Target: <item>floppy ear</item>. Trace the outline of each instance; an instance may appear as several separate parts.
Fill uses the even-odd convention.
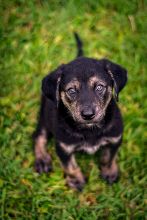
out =
[[[127,73],[126,69],[125,69],[119,65],[112,62],[106,59],[104,59],[105,68],[109,75],[111,76],[113,83],[115,95],[116,100],[118,101],[118,95],[121,90],[122,90],[125,85],[127,81]]]
[[[57,69],[46,76],[42,81],[42,91],[45,96],[51,100],[58,106],[59,98],[59,88],[61,77],[63,70],[63,66],[65,65],[60,66],[58,69]]]

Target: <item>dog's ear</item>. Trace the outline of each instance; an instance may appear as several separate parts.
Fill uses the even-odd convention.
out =
[[[104,65],[105,65],[105,69],[112,79],[114,88],[114,94],[117,101],[118,101],[118,95],[121,90],[122,90],[125,85],[127,81],[127,73],[126,69],[125,69],[119,65],[112,62],[106,59],[103,59]]]
[[[42,91],[45,96],[54,102],[58,107],[59,97],[59,87],[63,70],[64,65],[61,65],[61,66],[57,68],[57,69],[46,76],[42,81]]]

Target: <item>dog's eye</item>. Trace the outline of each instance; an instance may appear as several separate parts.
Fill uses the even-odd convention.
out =
[[[100,85],[96,85],[95,90],[96,91],[100,92],[104,91],[105,87],[103,85],[99,84]]]
[[[72,88],[70,88],[67,90],[67,94],[72,97],[76,97],[75,96],[77,92],[76,89]]]

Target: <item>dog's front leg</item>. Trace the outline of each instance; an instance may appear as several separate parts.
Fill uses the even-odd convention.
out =
[[[51,171],[52,169],[52,164],[50,154],[47,152],[46,147],[47,141],[47,137],[45,129],[42,129],[36,136],[34,139],[34,143],[35,159],[35,170],[39,173],[43,173],[43,172],[47,173]]]
[[[69,154],[62,149],[61,145],[58,145],[57,148],[57,153],[61,161],[65,176],[67,185],[71,187],[72,188],[76,189],[80,191],[82,191],[83,188],[85,184],[85,179],[79,167],[76,162],[75,158],[73,154]]]
[[[111,184],[117,181],[119,176],[119,171],[118,166],[116,160],[116,155],[118,147],[119,146],[106,146],[105,148],[104,146],[101,152],[100,163],[100,173],[101,177],[105,180],[110,184]]]
[[[85,184],[85,179],[82,173],[75,160],[75,158],[73,154],[72,157],[71,155],[67,164],[63,164],[63,166],[64,170],[67,183],[71,188],[75,188],[79,190],[80,191],[82,190]]]

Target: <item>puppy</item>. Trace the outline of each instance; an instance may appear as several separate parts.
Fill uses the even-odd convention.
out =
[[[118,99],[118,95],[125,85],[127,81],[127,71],[121,66],[106,59],[99,60],[82,56],[82,42],[76,33],[75,36],[78,48],[78,54],[76,59],[67,64],[63,64],[44,78],[42,82],[42,92],[41,105],[37,129],[34,136],[35,166],[36,171],[40,173],[51,171],[52,167],[51,158],[46,149],[47,142],[53,135],[56,142],[56,151],[60,159],[66,179],[67,184],[71,187],[81,191],[85,183],[85,178],[76,162],[74,154],[79,151],[83,151],[89,154],[93,154],[100,149],[100,173],[103,179],[104,179],[111,184],[118,179],[118,167],[116,161],[116,154],[121,143],[123,130],[123,125],[120,111],[116,103]]]

